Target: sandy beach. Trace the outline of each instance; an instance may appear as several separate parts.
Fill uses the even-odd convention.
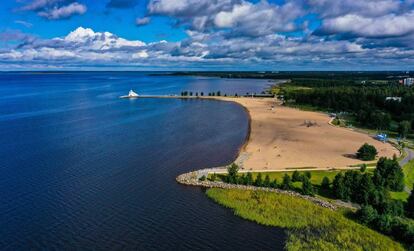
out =
[[[329,124],[330,117],[323,113],[303,111],[296,109],[282,106],[272,99],[248,98],[215,98],[217,99],[235,102],[245,107],[249,111],[251,122],[251,130],[248,142],[241,151],[236,163],[240,164],[246,170],[277,170],[295,168],[318,168],[322,169],[333,168],[343,168],[352,165],[364,163],[353,156],[362,144],[367,143],[374,145],[377,149],[380,156],[391,157],[395,154],[399,156],[399,151],[390,144],[380,142],[365,134],[353,131],[347,128],[336,127]]]

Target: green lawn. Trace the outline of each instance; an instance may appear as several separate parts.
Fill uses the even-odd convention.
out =
[[[311,183],[316,186],[320,185],[322,181],[325,176],[329,178],[331,182],[332,182],[335,176],[340,172],[344,172],[347,170],[319,170],[317,171],[309,171],[311,174]],[[264,179],[266,175],[269,175],[270,179],[273,180],[276,178],[279,184],[282,182],[284,174],[288,174],[290,177],[294,171],[287,171],[285,172],[264,172],[263,171],[262,176]],[[257,178],[256,177],[258,173],[256,172],[252,172],[253,178]],[[298,170],[298,171],[301,175],[305,173],[307,171],[302,171]],[[373,170],[368,168],[367,172],[373,172]],[[299,184],[300,186],[300,182],[298,182]]]
[[[403,168],[403,170],[405,177],[405,184],[408,188],[412,189],[414,182],[414,160],[411,160],[410,162],[406,164]]]
[[[325,176],[329,178],[332,183],[335,176],[340,172],[344,172],[347,170],[331,170],[329,171],[310,171],[311,175],[311,181],[313,185],[318,186],[321,184],[322,180]],[[413,160],[403,167],[405,178],[405,183],[407,187],[412,188],[414,183],[414,160]],[[289,171],[285,172],[263,172],[262,175],[263,179],[268,174],[271,180],[276,178],[279,184],[281,183],[284,175],[287,174],[290,176],[292,176],[293,171]],[[402,192],[389,192],[392,199],[406,201],[409,195],[409,194],[404,191]],[[299,189],[302,187],[301,182],[294,182],[293,185],[295,188]],[[321,193],[320,196],[328,198],[331,197],[327,194]],[[373,173],[374,169],[367,169],[366,172]],[[254,178],[256,177],[258,173],[252,173]],[[304,171],[298,171],[303,175]]]
[[[287,250],[327,250],[331,251],[338,250],[404,250],[400,244],[387,237],[376,232],[345,217],[342,213],[333,211],[316,205],[309,201],[304,199],[283,194],[259,191],[250,191],[234,189],[228,190],[213,188],[206,191],[207,196],[216,202],[226,207],[233,209],[235,214],[245,219],[264,225],[278,227],[287,229],[288,233],[288,238],[285,246]]]
[[[411,190],[413,188],[414,180],[414,160],[411,160],[410,162],[406,164],[403,168],[404,176],[404,180],[406,187],[407,187]],[[403,191],[404,192],[390,192],[391,198],[398,200],[406,201],[408,199],[409,195],[407,192]]]

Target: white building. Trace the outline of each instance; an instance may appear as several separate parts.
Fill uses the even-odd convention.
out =
[[[386,101],[394,101],[401,102],[402,101],[402,97],[386,97]]]
[[[414,78],[406,78],[403,80],[403,84],[406,86],[412,86],[414,83]]]
[[[139,95],[132,90],[130,90],[128,94],[128,97],[138,97]]]

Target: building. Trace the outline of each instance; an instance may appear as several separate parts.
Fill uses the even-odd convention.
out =
[[[128,97],[138,97],[139,95],[132,90],[130,90],[128,94]]]
[[[414,78],[405,78],[403,81],[404,86],[412,86],[414,83]]]
[[[402,97],[386,97],[386,99],[384,100],[388,101],[392,101],[401,102],[402,101]]]

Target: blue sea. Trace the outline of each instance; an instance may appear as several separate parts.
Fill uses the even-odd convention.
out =
[[[52,72],[44,73],[23,72],[19,73],[0,73],[0,250],[7,250],[282,250],[286,236],[283,230],[261,226],[234,216],[232,211],[216,204],[206,197],[202,188],[181,186],[174,181],[177,175],[191,170],[229,164],[234,160],[247,135],[248,129],[247,114],[243,108],[233,103],[207,100],[153,99],[118,99],[132,89],[141,94],[178,94],[182,91],[234,93],[261,92],[270,84],[264,80],[252,80],[170,76],[156,76],[149,73],[125,72]]]

